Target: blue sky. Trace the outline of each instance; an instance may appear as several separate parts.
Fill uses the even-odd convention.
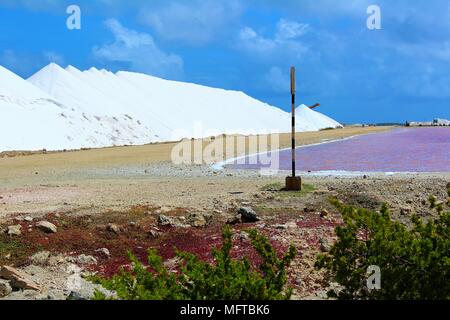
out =
[[[25,78],[52,61],[64,66],[71,64],[80,69],[92,67],[142,72],[171,79],[242,91],[258,99],[286,110],[290,109],[289,84],[289,66],[296,65],[298,72],[298,101],[307,104],[321,103],[321,111],[345,123],[368,122],[402,122],[408,120],[429,120],[436,117],[450,118],[450,2],[442,0],[341,0],[287,0],[283,1],[245,0],[139,0],[129,1],[107,0],[80,1],[36,0],[0,0],[0,64]],[[377,4],[381,9],[382,30],[369,30],[366,25],[368,5]],[[68,30],[66,9],[71,3],[81,7],[81,30]]]

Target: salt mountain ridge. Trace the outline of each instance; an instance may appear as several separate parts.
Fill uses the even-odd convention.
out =
[[[53,63],[41,69],[26,81],[0,65],[0,151],[19,150],[55,150],[113,146],[118,145],[135,145],[157,142],[176,140],[187,137],[199,138],[223,133],[232,134],[243,134],[279,132],[289,132],[290,115],[280,109],[261,102],[239,91],[230,91],[193,84],[166,80],[143,74],[120,71],[116,73],[94,68],[85,71],[81,71],[71,66],[64,69]],[[298,118],[298,131],[313,131],[330,127],[341,126],[337,122],[304,106],[297,108]]]

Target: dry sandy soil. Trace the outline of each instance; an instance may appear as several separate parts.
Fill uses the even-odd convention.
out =
[[[98,259],[94,266],[81,266],[87,270],[108,274],[116,271],[120,265],[127,263],[123,258],[126,250],[131,248],[138,256],[145,258],[145,248],[153,246],[159,249],[164,258],[170,259],[174,253],[166,248],[174,246],[193,251],[207,259],[211,246],[220,244],[220,228],[241,206],[252,207],[262,219],[259,223],[234,226],[238,252],[248,253],[248,241],[240,231],[247,227],[254,227],[267,235],[281,251],[293,242],[301,253],[290,269],[290,281],[297,299],[315,299],[324,297],[325,289],[320,284],[320,274],[313,269],[315,257],[322,249],[324,241],[330,243],[334,240],[334,227],[340,223],[340,216],[327,200],[331,195],[348,203],[377,210],[384,201],[392,208],[395,217],[406,222],[413,212],[427,219],[432,215],[425,200],[430,194],[446,200],[446,186],[450,179],[450,173],[387,176],[382,174],[343,177],[304,175],[305,190],[300,193],[280,192],[286,173],[270,176],[261,176],[258,172],[215,170],[208,166],[171,165],[170,156],[175,143],[51,153],[42,152],[29,155],[18,153],[4,153],[0,159],[0,228],[17,223],[22,224],[22,235],[12,241],[10,237],[0,238],[0,263],[21,266],[23,270],[33,270],[33,279],[45,287],[44,293],[17,292],[9,298],[18,299],[62,299],[71,293],[67,288],[67,276],[60,276],[68,268],[67,259],[85,253]],[[366,128],[349,128],[311,133],[300,133],[297,137],[299,144],[309,144],[392,129],[391,127],[370,127]],[[207,226],[199,228],[163,228],[156,222],[161,212],[176,221],[178,225],[187,225],[192,214],[208,217]],[[28,257],[40,250],[47,250],[58,258],[37,266]],[[47,235],[36,230],[35,223],[43,218],[59,227],[56,234]],[[280,148],[289,147],[290,135],[281,135]],[[111,257],[105,258],[98,251],[101,247],[111,250]],[[106,226],[110,223],[117,224],[119,233],[111,233]],[[25,216],[33,217],[34,222],[23,222]],[[61,279],[51,284],[48,279]],[[212,140],[204,140],[204,146]]]
[[[99,210],[124,208],[148,202],[157,205],[202,208],[210,208],[213,199],[227,200],[231,198],[229,192],[243,191],[245,195],[251,194],[273,179],[261,177],[254,174],[239,174],[232,172],[216,172],[207,166],[171,166],[171,152],[176,143],[166,143],[149,145],[51,153],[40,153],[22,156],[18,153],[4,153],[0,159],[0,219],[18,213],[44,213],[56,210],[62,211]],[[360,134],[367,134],[387,130],[391,127],[370,127],[366,128],[349,128],[317,132],[301,133],[297,135],[298,146],[345,138]],[[280,139],[280,149],[290,146],[290,134],[281,134]],[[204,145],[210,144],[211,140],[205,140]]]

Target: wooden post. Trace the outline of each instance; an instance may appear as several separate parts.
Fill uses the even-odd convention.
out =
[[[295,110],[295,90],[296,74],[295,67],[291,67],[290,77],[291,81],[291,92],[292,110],[291,108],[292,116],[292,128],[291,132],[292,146],[292,177],[295,178],[296,174],[295,170],[296,158],[295,150],[296,146],[296,141],[295,137],[296,131]]]
[[[292,151],[292,176],[286,178],[286,184],[285,191],[301,191],[302,187],[302,181],[301,177],[296,177],[296,124],[295,115],[296,93],[296,72],[295,67],[291,67],[290,75],[291,83],[291,104],[292,102],[291,108],[292,118],[291,129]]]

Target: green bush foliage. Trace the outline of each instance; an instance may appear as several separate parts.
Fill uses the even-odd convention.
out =
[[[164,265],[162,259],[153,248],[148,251],[148,263],[151,268],[150,272],[136,257],[129,253],[129,257],[133,265],[132,271],[128,272],[123,269],[111,279],[95,278],[94,282],[99,283],[104,287],[117,293],[118,298],[126,300],[262,300],[273,300],[290,299],[292,289],[285,289],[287,281],[287,268],[296,256],[296,249],[292,245],[282,259],[278,257],[276,252],[266,237],[261,235],[255,230],[248,231],[253,246],[263,261],[257,269],[247,258],[239,259],[233,259],[230,255],[232,247],[232,230],[226,226],[223,231],[223,244],[221,248],[213,248],[212,253],[216,263],[211,264],[201,260],[194,255],[186,252],[177,251],[176,255],[179,259],[179,273],[172,273]],[[97,292],[94,299],[106,299],[102,293]]]
[[[445,212],[443,202],[438,202],[435,197],[429,197],[431,208],[436,210],[438,217],[425,222],[417,216],[413,216],[409,227],[399,222],[393,220],[386,205],[382,208],[380,213],[345,205],[337,200],[331,200],[343,216],[344,224],[336,228],[337,241],[328,254],[320,255],[316,262],[316,268],[325,270],[325,281],[328,285],[333,282],[339,284],[340,289],[329,291],[328,296],[340,299],[399,299],[412,300],[421,299],[425,300],[450,299],[450,212]],[[381,270],[381,290],[368,290],[367,285],[367,268],[372,265],[379,266]]]

